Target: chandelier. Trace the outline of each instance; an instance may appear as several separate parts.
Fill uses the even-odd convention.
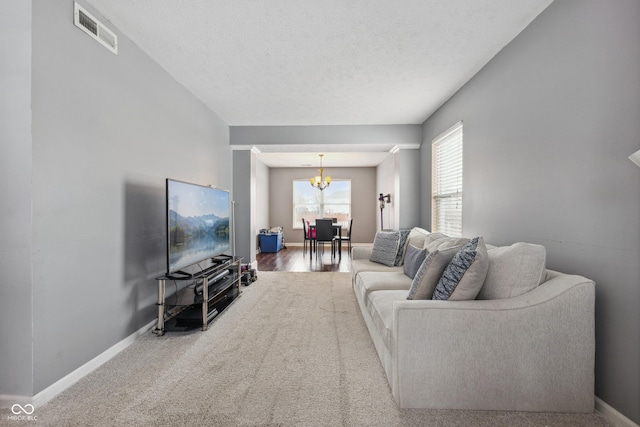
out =
[[[310,178],[310,182],[311,186],[318,189],[322,191],[330,185],[331,180],[330,176],[323,177],[322,158],[324,155],[320,153],[320,166],[319,171],[321,175]]]

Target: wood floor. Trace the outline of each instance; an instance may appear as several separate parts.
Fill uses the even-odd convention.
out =
[[[348,252],[346,244],[344,245],[341,258],[337,256],[332,257],[330,246],[327,245],[323,254],[316,256],[315,252],[309,257],[309,249],[303,254],[303,246],[289,246],[276,253],[260,253],[256,256],[258,265],[258,271],[284,271],[307,272],[322,272],[326,271],[335,272],[351,272],[351,258]]]

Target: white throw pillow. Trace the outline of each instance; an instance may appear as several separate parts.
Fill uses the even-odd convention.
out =
[[[544,280],[546,271],[546,250],[544,246],[521,242],[508,246],[498,247],[488,250],[489,267],[484,284],[476,299],[500,299],[509,298],[521,295],[534,289]]]
[[[428,252],[426,257],[417,272],[412,282],[407,299],[412,300],[427,299],[431,299],[435,288],[439,280],[447,266],[460,248],[459,246],[440,250],[437,249],[432,252]]]

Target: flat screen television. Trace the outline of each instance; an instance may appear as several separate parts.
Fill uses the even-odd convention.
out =
[[[167,274],[175,273],[189,266],[224,253],[230,250],[230,197],[228,191],[170,179],[166,179],[167,232]]]

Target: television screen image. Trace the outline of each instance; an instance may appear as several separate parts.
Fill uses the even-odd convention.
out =
[[[228,191],[175,180],[167,179],[166,184],[167,208],[167,270],[169,274],[191,265],[224,253],[230,249],[230,199]]]

